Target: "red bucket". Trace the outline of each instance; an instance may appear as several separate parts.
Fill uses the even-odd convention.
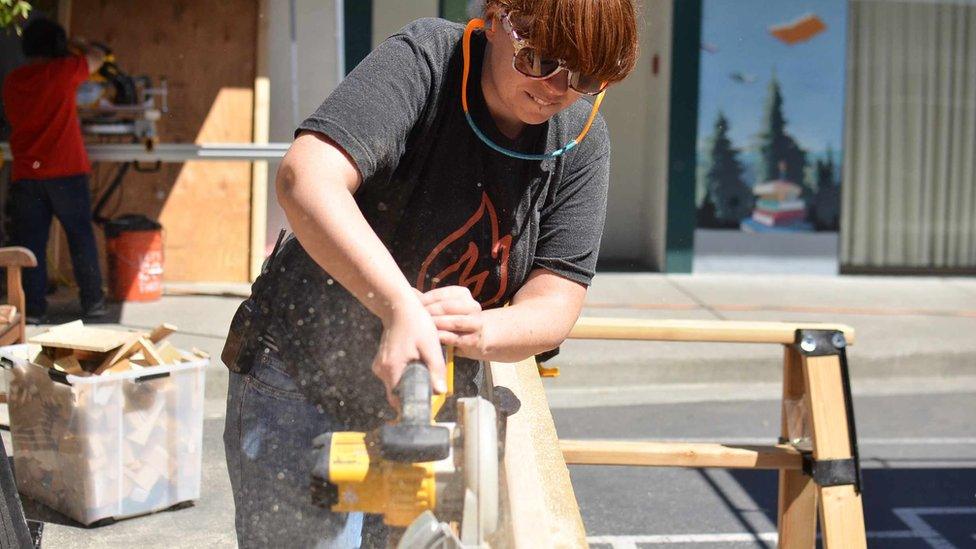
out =
[[[143,216],[127,215],[109,221],[106,225],[106,235],[111,292],[115,301],[156,301],[162,296],[163,250],[162,227],[157,223]]]

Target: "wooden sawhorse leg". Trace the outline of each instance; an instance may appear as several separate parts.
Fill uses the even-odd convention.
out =
[[[788,436],[785,409],[787,398],[796,400],[806,394],[806,410],[811,430],[812,452],[806,478],[794,471],[781,471],[779,525],[781,547],[815,547],[815,519],[811,509],[817,504],[825,549],[866,548],[864,516],[860,490],[860,474],[845,353],[846,344],[842,332],[826,330],[798,330],[795,345],[787,347],[784,371],[784,436]]]
[[[778,520],[778,531],[779,547],[786,549],[810,549],[815,547],[817,519],[817,488],[812,478],[800,470],[781,469],[779,473]],[[790,414],[788,406],[797,405],[806,393],[802,367],[802,358],[795,348],[784,344],[783,398],[780,443],[789,443],[790,434],[788,423]]]

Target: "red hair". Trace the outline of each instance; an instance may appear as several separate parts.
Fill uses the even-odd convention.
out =
[[[570,68],[610,83],[622,81],[635,68],[639,47],[636,10],[632,0],[487,0],[486,19],[496,16],[501,9],[510,13],[517,31],[546,56],[564,59]]]

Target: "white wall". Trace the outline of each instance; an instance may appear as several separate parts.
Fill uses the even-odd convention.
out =
[[[335,87],[339,80],[338,50],[335,33],[342,30],[336,24],[336,2],[341,0],[296,0],[298,123],[313,112]],[[296,124],[292,98],[290,17],[288,0],[268,0],[268,74],[270,81],[270,122],[269,141],[274,142],[291,142]],[[374,0],[372,37],[374,46],[412,20],[423,17],[434,17],[438,15],[438,0]],[[279,163],[271,162],[269,168],[267,212],[266,253],[270,253],[281,228],[288,228],[287,221],[277,201],[273,181]]]
[[[601,251],[601,259],[642,263],[660,271],[664,267],[666,219],[672,20],[672,0],[644,0],[641,15],[641,52],[636,69],[625,81],[609,89],[601,110],[609,126],[612,145],[611,179],[607,221]],[[658,73],[653,75],[652,66],[656,55],[658,60]]]
[[[297,78],[298,106],[297,115],[298,123],[313,112],[338,83],[339,66],[336,39],[336,9],[335,0],[296,0]],[[269,142],[291,142],[296,124],[292,98],[290,13],[288,0],[273,0],[268,2],[268,74],[270,81],[270,119]],[[288,226],[284,214],[277,202],[273,183],[278,164],[272,161],[269,165],[266,250],[270,253],[280,229]]]

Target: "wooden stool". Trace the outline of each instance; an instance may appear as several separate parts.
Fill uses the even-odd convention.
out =
[[[668,321],[637,319],[582,318],[569,337],[579,339],[764,343],[779,344],[784,346],[783,396],[780,440],[778,444],[765,446],[726,445],[718,443],[681,443],[628,441],[562,440],[560,444],[567,464],[779,469],[778,531],[780,548],[815,548],[818,509],[825,548],[866,548],[859,465],[845,347],[853,342],[854,332],[850,326],[829,324],[722,321]]]

